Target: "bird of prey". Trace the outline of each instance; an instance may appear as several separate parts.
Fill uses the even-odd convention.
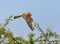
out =
[[[23,14],[16,16],[14,16],[14,19],[18,18],[23,17],[28,25],[33,32],[34,28],[34,23],[32,18],[32,14],[29,12],[24,12]]]

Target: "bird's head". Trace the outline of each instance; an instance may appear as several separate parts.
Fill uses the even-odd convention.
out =
[[[23,18],[27,18],[32,16],[33,15],[29,12],[25,12],[21,15],[23,15]]]

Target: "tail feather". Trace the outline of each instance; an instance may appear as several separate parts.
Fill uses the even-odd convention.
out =
[[[15,19],[23,16],[21,15],[17,16],[14,16],[14,20]]]

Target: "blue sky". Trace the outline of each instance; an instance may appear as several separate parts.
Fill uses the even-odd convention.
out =
[[[53,31],[58,32],[56,33],[60,34],[60,19],[59,21],[60,17],[60,0],[0,0],[0,23],[3,23],[8,16],[12,15],[15,16],[13,15],[18,15],[24,12],[28,12],[27,11],[32,13],[34,21],[36,21],[38,24],[39,22],[39,24],[44,31],[45,31],[48,26],[52,25],[53,27]],[[10,27],[7,27],[11,29],[9,30],[13,32],[15,36],[20,36],[25,38],[26,40],[27,38],[27,34],[31,32],[36,34],[37,38],[40,33],[39,34],[39,30],[38,32],[36,28],[34,31],[31,31],[31,30],[26,23],[24,19],[20,18],[15,20],[14,20],[11,22],[10,23],[8,26]]]

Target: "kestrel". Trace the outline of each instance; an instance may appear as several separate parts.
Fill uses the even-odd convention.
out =
[[[30,12],[26,12],[18,16],[14,16],[14,19],[18,18],[23,17],[28,25],[31,29],[33,32],[34,28],[34,23],[32,18],[32,14]]]

